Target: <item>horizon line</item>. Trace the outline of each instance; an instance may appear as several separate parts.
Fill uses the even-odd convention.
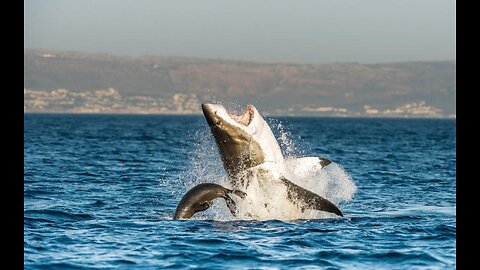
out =
[[[191,56],[179,55],[167,55],[147,53],[141,54],[123,54],[99,51],[91,51],[69,50],[58,49],[38,48],[28,48],[24,47],[24,54],[26,50],[35,51],[45,51],[65,53],[78,53],[94,55],[101,55],[113,57],[123,57],[140,59],[144,57],[151,57],[174,58],[194,59],[201,60],[211,60],[233,62],[238,62],[259,64],[276,65],[313,65],[336,64],[359,64],[364,65],[387,64],[414,63],[439,62],[456,62],[456,59],[447,59],[425,60],[408,60],[396,61],[374,62],[345,61],[343,62],[318,62],[314,63],[310,62],[299,62],[263,61],[246,60],[230,58],[210,57]]]

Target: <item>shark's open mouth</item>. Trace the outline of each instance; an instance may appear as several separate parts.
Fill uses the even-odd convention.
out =
[[[244,126],[248,126],[252,121],[254,116],[254,110],[252,105],[248,105],[245,112],[244,111],[243,115],[237,115],[230,112],[228,113],[230,117],[238,123],[244,125]]]

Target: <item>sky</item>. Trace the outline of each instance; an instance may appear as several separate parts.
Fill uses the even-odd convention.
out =
[[[333,0],[329,1],[311,0],[282,1],[278,0],[193,0],[157,1],[135,0],[24,0],[24,48],[35,49],[50,49],[104,53],[135,56],[146,55],[178,56],[240,60],[269,63],[372,63],[443,60],[455,60],[456,5],[454,0]]]

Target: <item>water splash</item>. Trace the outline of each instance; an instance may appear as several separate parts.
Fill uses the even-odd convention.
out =
[[[190,164],[189,169],[182,174],[186,191],[201,183],[219,183],[228,178],[224,170],[218,151],[217,146],[207,126],[206,128],[197,130],[193,134],[189,134],[193,141],[195,150],[189,158],[190,160]]]
[[[316,193],[337,205],[339,202],[351,200],[357,188],[351,177],[339,164],[333,162],[323,169],[318,169],[314,167],[312,169],[298,173],[293,173],[287,174],[289,180],[311,191]],[[287,168],[293,170],[297,168]]]
[[[276,134],[277,140],[282,150],[282,154],[286,157],[293,157],[303,155],[299,152],[299,148],[295,144],[292,137],[292,134],[288,127],[286,126],[280,121],[276,119],[268,119],[268,123],[274,134]]]

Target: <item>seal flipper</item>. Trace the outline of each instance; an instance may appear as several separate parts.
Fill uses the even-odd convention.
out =
[[[228,207],[231,213],[235,218],[236,216],[237,210],[235,201],[228,195],[232,193],[243,199],[245,198],[247,194],[245,192],[238,190],[231,190],[227,189],[227,191],[224,197],[223,198],[225,199],[227,207]]]
[[[312,192],[297,185],[283,177],[279,178],[286,184],[287,188],[287,196],[292,202],[296,203],[297,201],[301,203],[300,207],[303,209],[307,208],[329,212],[334,213],[338,215],[343,217],[342,212],[333,203],[317,194]]]
[[[231,196],[226,195],[224,198],[226,202],[226,204],[231,213],[234,217],[236,217],[236,213],[237,209],[236,208],[236,203],[229,197]]]
[[[244,192],[239,190],[234,190],[230,191],[230,192],[235,194],[241,198],[243,199],[248,195]]]

